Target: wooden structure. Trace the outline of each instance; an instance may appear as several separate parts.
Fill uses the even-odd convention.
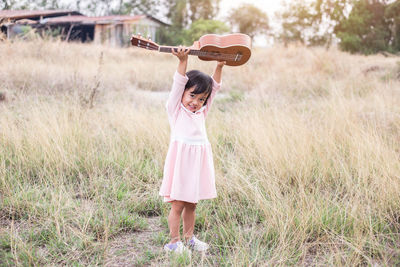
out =
[[[16,36],[23,34],[30,30],[34,27],[39,24],[39,21],[48,18],[56,17],[60,16],[83,15],[77,11],[65,10],[37,10],[33,11],[25,10],[0,10],[0,30],[8,39],[12,39]]]
[[[90,17],[82,16],[66,16],[44,19],[41,23],[53,28],[58,27],[63,27],[68,30],[67,39],[76,39],[75,35],[79,32],[81,36],[80,40],[85,41],[90,40],[97,44],[106,44],[112,46],[128,46],[131,34],[135,32],[140,32],[145,35],[150,36],[153,40],[157,39],[158,28],[166,24],[152,17],[144,15],[133,16],[115,15],[113,16]]]
[[[97,44],[104,44],[116,47],[127,46],[129,45],[130,36],[134,33],[140,33],[146,36],[150,36],[152,40],[158,40],[158,33],[161,26],[169,25],[153,17],[145,15],[130,16],[128,15],[120,15],[91,17],[85,16],[78,12],[74,11],[0,11],[0,22],[3,21],[1,29],[7,36],[7,38],[13,38],[26,32],[32,29],[36,29],[39,33],[49,32],[53,35],[60,35],[62,39],[69,41],[93,42]]]

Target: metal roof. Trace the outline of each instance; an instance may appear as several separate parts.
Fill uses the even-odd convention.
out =
[[[17,20],[18,19],[33,18],[37,18],[51,16],[55,16],[76,15],[82,15],[82,14],[76,11],[66,10],[0,10],[0,19],[4,18]]]
[[[48,24],[69,23],[95,24],[110,23],[120,22],[137,21],[141,19],[146,17],[145,15],[133,16],[125,16],[116,15],[114,16],[102,16],[98,17],[78,16],[63,16],[43,19],[41,22],[43,24]]]
[[[13,22],[24,19],[41,19],[39,23],[46,24],[71,23],[94,24],[105,24],[120,23],[140,20],[144,18],[147,18],[156,22],[163,25],[170,25],[151,16],[143,15],[129,16],[131,15],[119,15],[103,16],[91,17],[85,16],[78,11],[66,10],[0,10],[0,22],[3,19]]]
[[[14,22],[17,24],[37,24],[38,22],[39,21],[28,19],[21,19]]]

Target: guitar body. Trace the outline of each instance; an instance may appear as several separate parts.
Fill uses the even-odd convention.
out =
[[[248,35],[237,33],[222,36],[214,34],[208,34],[201,37],[198,42],[199,50],[205,52],[215,53],[222,54],[241,55],[240,59],[234,60],[226,60],[226,65],[233,66],[238,66],[243,64],[247,62],[251,55],[251,39]],[[208,61],[215,60],[209,57],[199,55],[198,57],[202,60]]]
[[[248,61],[251,55],[251,38],[247,35],[239,33],[224,35],[208,34],[203,36],[190,47],[189,55],[195,55],[199,57],[199,59],[207,61],[226,61],[226,65],[231,66],[237,66],[242,65]],[[150,50],[156,50],[160,52],[171,53],[172,49],[177,49],[177,47],[165,46],[161,46],[148,39],[143,39],[140,35],[136,36],[134,35],[131,39],[131,45]]]

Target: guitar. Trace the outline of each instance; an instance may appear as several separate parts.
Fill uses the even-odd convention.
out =
[[[226,61],[226,65],[233,66],[238,66],[247,62],[251,55],[251,39],[248,35],[237,33],[222,36],[214,34],[208,34],[203,36],[190,47],[189,55],[195,55],[199,57],[199,59],[207,61],[215,60],[220,61]],[[134,46],[150,50],[155,50],[160,52],[171,53],[172,49],[176,49],[179,47],[164,46],[160,46],[149,39],[146,39],[139,35],[133,35],[131,38],[131,44]]]

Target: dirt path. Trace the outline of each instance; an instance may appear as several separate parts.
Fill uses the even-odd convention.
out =
[[[154,237],[166,230],[162,228],[160,221],[160,217],[148,217],[147,221],[149,225],[147,229],[139,232],[128,233],[124,233],[111,240],[109,246],[106,260],[105,261],[105,266],[109,267],[126,266],[160,266],[160,255],[163,255],[162,246],[158,244],[154,241]]]

